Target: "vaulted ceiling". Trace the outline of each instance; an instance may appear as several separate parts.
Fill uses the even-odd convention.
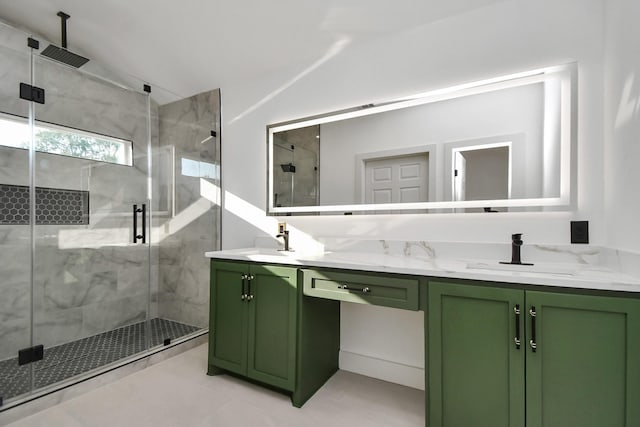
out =
[[[225,85],[228,81],[251,80],[283,68],[304,67],[321,56],[337,41],[347,39],[352,43],[363,43],[388,34],[404,31],[474,9],[507,0],[393,0],[185,0],[178,2],[163,0],[0,0],[0,18],[4,21],[55,43],[60,43],[60,20],[55,14],[61,10],[71,15],[68,25],[69,49],[73,51],[167,89],[182,97]]]

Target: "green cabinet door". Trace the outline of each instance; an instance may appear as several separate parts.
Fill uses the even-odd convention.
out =
[[[248,265],[216,261],[211,263],[210,324],[209,349],[209,364],[240,374],[246,374],[247,358],[247,320],[248,304],[242,296],[245,292],[246,280],[242,278],[248,271]]]
[[[251,294],[253,298],[249,301],[248,324],[248,360],[247,373],[250,378],[288,390],[293,391],[295,386],[296,322],[297,292],[296,294],[297,269],[288,267],[251,265]]]
[[[528,339],[535,339],[536,351],[527,343],[526,376],[527,390],[527,427],[566,427],[570,426],[591,427],[623,427],[640,426],[640,300],[626,298],[574,295],[526,291]],[[535,337],[533,336],[534,322],[528,311],[532,306],[535,310]]]
[[[290,267],[261,265],[250,263],[211,261],[211,290],[209,356],[209,373],[213,375],[221,372],[221,368],[292,392],[295,387],[297,292],[297,269]]]
[[[428,425],[435,427],[513,427],[524,426],[524,328],[524,291],[517,290],[434,282],[429,282],[427,319],[428,336]],[[522,343],[518,349],[516,343],[516,306],[521,310],[519,330]]]

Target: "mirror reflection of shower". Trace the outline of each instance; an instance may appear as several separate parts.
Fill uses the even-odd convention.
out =
[[[319,200],[318,175],[319,167],[320,129],[318,125],[278,133],[274,139],[273,164],[281,167],[274,169],[274,206],[312,206],[317,204]]]

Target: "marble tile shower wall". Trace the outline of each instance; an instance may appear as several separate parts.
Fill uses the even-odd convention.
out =
[[[212,129],[220,135],[219,89],[161,106],[159,127],[161,147],[175,147],[175,217],[165,220],[160,228],[164,230],[159,247],[159,285],[158,310],[161,317],[201,327],[208,327],[209,278],[209,261],[201,254],[219,246],[217,223],[219,216],[219,204],[215,204],[216,190],[219,186],[219,145],[217,137],[211,137]]]
[[[125,90],[96,78],[44,60],[36,60],[36,82],[47,91],[47,104],[36,107],[36,119],[61,125],[125,139],[133,142],[134,166],[130,167],[38,153],[36,161],[36,186],[90,191],[90,217],[88,225],[40,225],[36,227],[36,250],[34,284],[34,336],[36,342],[51,346],[144,320],[147,312],[148,278],[151,274],[152,292],[157,298],[158,271],[158,249],[153,247],[151,273],[147,263],[148,247],[123,244],[131,237],[131,204],[146,200],[147,146],[147,96]],[[30,306],[29,265],[31,260],[29,226],[0,225],[0,250],[3,254],[3,262],[0,266],[0,344],[0,359],[15,357],[17,350],[29,344]],[[0,66],[0,111],[24,117],[26,101],[17,98],[17,70],[25,69],[2,59]],[[28,154],[26,150],[2,147],[0,151],[0,184],[28,185]],[[152,130],[152,146],[158,147],[157,128]],[[151,304],[151,316],[157,315],[157,301]]]

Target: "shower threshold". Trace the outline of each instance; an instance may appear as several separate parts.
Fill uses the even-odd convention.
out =
[[[71,378],[145,351],[147,349],[145,321],[53,347],[45,348],[43,360],[33,363],[34,390]],[[0,361],[0,395],[5,400],[27,393],[30,389],[29,373],[31,365],[18,365],[18,357]],[[161,318],[154,318],[149,321],[150,341],[150,348],[164,344],[167,339],[173,341],[202,329],[197,327]]]

